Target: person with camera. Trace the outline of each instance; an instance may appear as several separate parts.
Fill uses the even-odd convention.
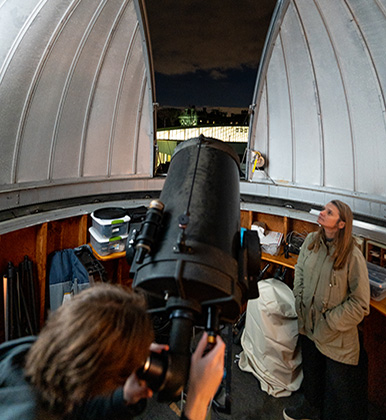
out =
[[[305,398],[300,406],[283,409],[284,420],[309,419],[336,420],[365,420],[367,416],[367,357],[365,352],[359,327],[364,317],[369,314],[370,289],[366,262],[352,235],[353,214],[349,206],[338,200],[333,200],[327,204],[318,217],[319,230],[308,235],[302,246],[295,270],[294,291],[298,319],[303,371],[304,377],[302,385]]]
[[[154,336],[151,321],[147,314],[143,296],[123,287],[105,284],[97,284],[75,296],[50,315],[46,324],[37,337],[26,337],[3,343],[0,347],[0,400],[2,420],[71,419],[129,419],[138,415],[145,409],[146,400],[154,394],[145,381],[139,379],[135,373],[144,365],[150,350],[160,352],[166,346],[152,344]],[[204,334],[191,358],[189,385],[183,417],[190,420],[205,420],[208,406],[219,386],[223,377],[225,345],[219,336],[215,346],[210,352],[204,355],[206,347],[206,334]]]

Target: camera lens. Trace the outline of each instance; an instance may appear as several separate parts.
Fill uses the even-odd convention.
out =
[[[145,380],[150,388],[154,391],[160,390],[164,382],[164,380],[168,367],[168,355],[166,351],[159,353],[151,352],[147,360],[142,368],[137,372],[137,376],[141,379]]]

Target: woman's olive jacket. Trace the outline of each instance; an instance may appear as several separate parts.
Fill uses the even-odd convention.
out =
[[[305,335],[313,341],[320,352],[331,359],[347,364],[358,365],[360,347],[358,332],[358,325],[369,312],[370,298],[370,290],[367,267],[364,257],[360,250],[355,246],[342,270],[334,270],[331,256],[335,250],[332,243],[321,241],[317,252],[307,249],[317,233],[314,232],[308,235],[302,246],[295,269],[294,291],[300,333]]]

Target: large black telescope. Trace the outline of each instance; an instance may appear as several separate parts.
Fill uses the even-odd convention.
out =
[[[133,278],[133,287],[144,290],[148,298],[150,313],[167,313],[171,322],[169,353],[160,357],[155,354],[140,373],[159,394],[159,398],[166,400],[178,395],[187,381],[190,357],[190,344],[193,326],[203,326],[214,340],[220,322],[233,323],[240,314],[247,298],[256,297],[257,289],[253,279],[259,274],[260,254],[258,236],[247,231],[241,239],[240,228],[240,202],[239,183],[240,165],[238,156],[230,146],[221,141],[201,136],[182,143],[175,149],[160,198],[151,202],[144,221],[138,231],[132,231],[127,243],[127,256]]]

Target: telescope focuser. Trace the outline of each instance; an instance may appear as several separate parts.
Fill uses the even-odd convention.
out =
[[[138,265],[142,263],[146,255],[150,254],[156,238],[159,228],[161,224],[163,215],[164,205],[160,200],[152,200],[147,211],[145,219],[142,223],[141,229],[139,233],[134,232],[135,239],[134,237],[131,244],[132,246],[135,242],[135,261]]]

